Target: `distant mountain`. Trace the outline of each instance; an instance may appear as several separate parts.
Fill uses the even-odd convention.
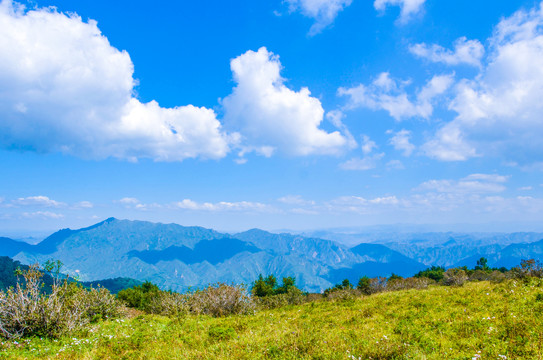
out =
[[[128,278],[115,278],[111,279],[98,280],[87,282],[82,282],[83,286],[96,288],[100,286],[107,289],[113,294],[117,294],[119,291],[136,286],[141,286],[142,282],[134,279]]]
[[[122,220],[111,218],[92,226],[78,230],[64,229],[55,233],[36,245],[32,245],[8,239],[1,240],[0,254],[9,255],[26,264],[54,259],[62,260],[65,272],[86,282],[104,279],[129,278],[139,281],[151,281],[162,288],[183,291],[191,287],[201,287],[218,282],[251,284],[259,275],[295,276],[298,284],[307,291],[321,291],[346,278],[355,282],[362,276],[388,276],[393,273],[404,276],[409,276],[428,266],[437,265],[449,267],[463,261],[473,262],[482,256],[488,257],[490,265],[498,264],[508,266],[517,265],[522,258],[530,258],[543,252],[541,243],[529,243],[537,235],[533,233],[488,234],[423,233],[376,239],[370,243],[364,243],[350,248],[335,241],[286,233],[276,234],[257,229],[234,234],[227,234],[200,227],[187,227],[175,224],[167,224]]]
[[[37,245],[24,247],[14,257],[25,264],[37,262],[42,263],[49,259],[58,259],[64,263],[64,270],[84,281],[122,277],[144,281],[149,280],[163,288],[183,291],[190,287],[198,287],[217,282],[251,283],[261,274],[274,274],[279,278],[286,276],[295,276],[299,285],[309,291],[320,291],[333,285],[335,271],[339,269],[351,269],[354,277],[360,264],[367,263],[364,272],[373,267],[382,273],[391,271],[387,264],[399,263],[393,266],[409,269],[406,264],[415,263],[414,269],[419,265],[382,245],[358,251],[332,241],[283,233],[275,234],[256,229],[232,235],[200,227],[187,227],[174,224],[161,224],[139,221],[118,220],[111,218],[90,227],[76,230],[64,229],[53,234]]]
[[[408,257],[383,245],[362,243],[350,249],[353,253],[363,257],[366,261],[362,263],[356,264],[349,268],[342,268],[331,270],[328,277],[331,282],[336,283],[348,278],[352,283],[356,284],[359,278],[363,276],[373,277],[380,276],[389,277],[393,273],[405,277],[411,276],[421,270],[425,269],[427,266]]]
[[[487,258],[489,266],[498,268],[501,267],[511,268],[520,264],[522,260],[535,259],[543,262],[543,240],[541,240],[536,242],[515,244],[510,245],[498,251],[492,252],[485,252],[483,251],[462,260],[455,264],[455,266],[464,266],[473,267],[480,258],[483,257]]]
[[[17,277],[16,272],[17,269],[23,270],[27,270],[28,266],[12,259],[6,256],[0,256],[0,290],[4,291],[11,287],[15,288],[16,284],[23,280]],[[118,293],[121,290],[142,284],[142,282],[128,278],[116,278],[114,279],[109,279],[80,283],[84,286],[97,288],[99,286],[104,287],[114,294]],[[44,273],[42,279],[41,279],[44,285],[43,290],[46,291],[50,288],[54,280],[49,274]],[[72,278],[71,281],[75,281]]]
[[[8,238],[4,237],[0,237],[0,256],[5,256],[12,257],[21,252],[22,251],[28,251],[32,245],[24,242],[18,241]]]

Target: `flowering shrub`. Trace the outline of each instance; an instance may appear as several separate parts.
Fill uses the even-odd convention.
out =
[[[51,287],[50,293],[46,294],[40,291],[43,285],[41,279],[43,274],[36,263],[20,274],[24,279],[24,286],[19,281],[15,288],[11,288],[4,292],[0,292],[0,334],[6,338],[18,338],[26,336],[34,336],[57,337],[71,332],[95,320],[121,315],[122,307],[108,291],[101,288],[87,290],[74,283],[69,283],[67,278],[61,281],[57,278]]]

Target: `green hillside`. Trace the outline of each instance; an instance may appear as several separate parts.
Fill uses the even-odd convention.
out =
[[[461,287],[432,286],[425,290],[410,290],[380,293],[363,297],[350,296],[330,301],[323,300],[271,310],[262,310],[250,315],[215,318],[191,315],[178,319],[152,315],[135,315],[129,318],[96,323],[81,333],[56,341],[34,338],[17,342],[4,340],[0,345],[0,357],[11,359],[37,358],[44,359],[302,359],[540,359],[542,355],[543,313],[543,280],[532,278],[525,281],[511,280],[498,284],[487,282],[470,282]]]

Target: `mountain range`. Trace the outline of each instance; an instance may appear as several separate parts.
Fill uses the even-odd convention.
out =
[[[75,230],[65,229],[56,232],[35,245],[0,237],[0,256],[8,256],[25,264],[42,263],[49,259],[63,261],[65,272],[86,282],[120,277],[152,282],[165,289],[181,291],[218,282],[251,284],[260,274],[273,274],[279,278],[286,276],[295,276],[298,286],[308,291],[319,292],[346,278],[355,283],[361,276],[389,276],[393,273],[407,277],[431,265],[450,266],[464,264],[473,266],[479,257],[484,256],[489,259],[489,265],[504,264],[509,267],[519,264],[521,259],[538,257],[543,254],[543,241],[520,243],[522,239],[531,239],[537,235],[509,236],[508,241],[494,242],[485,237],[470,238],[466,235],[456,236],[442,234],[429,236],[419,234],[410,239],[403,238],[399,241],[381,239],[380,243],[362,243],[352,247],[328,239],[284,233],[278,234],[256,229],[234,234],[223,233],[201,227],[123,220],[111,218],[89,227]]]

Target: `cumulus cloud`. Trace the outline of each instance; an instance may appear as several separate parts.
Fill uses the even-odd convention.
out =
[[[61,207],[66,205],[65,203],[59,202],[49,198],[48,196],[33,196],[21,198],[16,199],[12,201],[13,204],[19,206],[27,206],[48,207]]]
[[[319,128],[324,116],[324,111],[319,100],[311,95],[307,88],[303,88],[298,91],[291,90],[284,84],[284,80],[280,75],[281,65],[278,57],[263,47],[256,52],[250,50],[231,61],[231,67],[236,85],[232,94],[226,97],[222,102],[225,112],[225,124],[231,128],[243,134],[242,142],[249,151],[255,151],[268,156],[275,151],[280,151],[290,155],[335,154],[340,153],[348,143],[348,139],[338,131],[329,133]],[[246,152],[242,151],[241,156]]]
[[[284,0],[289,6],[290,12],[299,11],[305,16],[314,19],[315,22],[310,29],[309,34],[311,36],[318,34],[326,27],[333,23],[339,12],[351,4],[352,0]]]
[[[338,89],[338,95],[349,97],[347,108],[352,109],[360,107],[367,108],[374,110],[386,110],[395,120],[399,121],[407,118],[418,117],[427,119],[433,114],[433,104],[438,96],[442,95],[449,89],[453,82],[453,75],[436,75],[422,88],[418,92],[414,98],[410,99],[405,89],[406,86],[410,85],[410,81],[398,81],[391,78],[389,72],[383,72],[369,85],[365,85],[361,84],[355,87],[349,88],[342,87]]]
[[[101,158],[112,157],[131,160],[146,158],[162,161],[178,161],[188,158],[221,158],[227,154],[230,142],[235,142],[236,136],[226,135],[212,110],[189,105],[175,108],[162,108],[156,102],[142,103],[132,96],[136,81],[133,77],[134,67],[128,54],[111,46],[106,37],[102,35],[94,20],[85,21],[75,14],[65,15],[50,7],[27,11],[8,0],[4,0],[0,6],[0,113],[0,146],[9,149],[20,149],[41,152],[60,152],[87,158]]]
[[[422,11],[422,8],[426,0],[374,0],[374,8],[379,11],[385,11],[388,6],[398,6],[401,8],[399,22],[404,23],[408,22],[412,17]]]
[[[490,45],[487,62],[479,74],[472,80],[464,79],[456,86],[456,94],[450,106],[457,114],[456,118],[439,129],[433,138],[424,146],[427,154],[440,160],[465,160],[478,155],[497,156],[522,165],[541,158],[543,154],[540,136],[543,131],[541,116],[543,109],[541,98],[543,91],[543,10],[541,5],[531,10],[520,10],[508,18],[503,19],[496,27],[492,36],[488,41]]]
[[[393,134],[389,141],[389,142],[395,149],[403,152],[403,155],[407,157],[411,155],[415,148],[415,146],[410,142],[411,132],[407,130],[403,129],[395,133],[391,130],[387,131],[387,134]]]
[[[477,40],[469,40],[465,37],[461,37],[454,42],[454,50],[450,50],[436,44],[429,45],[424,43],[415,44],[409,47],[410,52],[418,57],[426,59],[432,62],[440,62],[449,65],[454,65],[465,64],[477,67],[481,67],[481,60],[485,51],[484,46]]]

